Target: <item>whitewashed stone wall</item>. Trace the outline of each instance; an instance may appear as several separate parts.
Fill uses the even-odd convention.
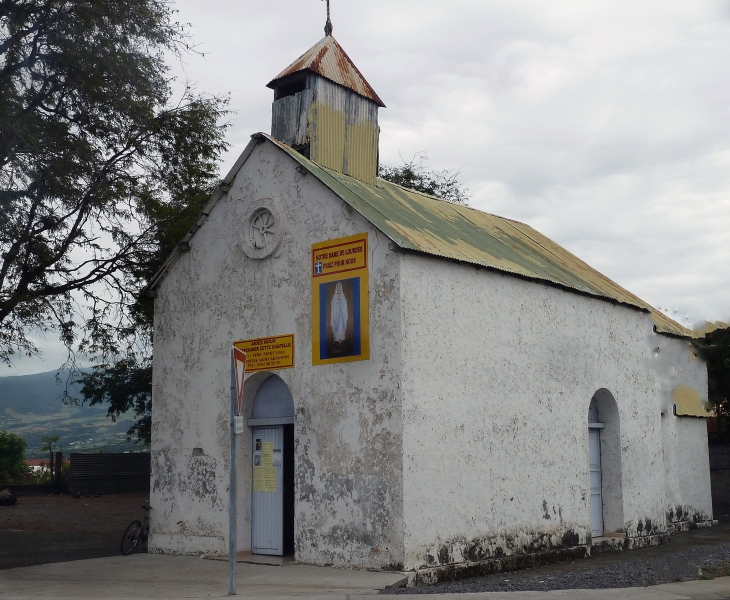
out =
[[[607,388],[619,405],[624,531],[631,537],[666,532],[665,454],[663,444],[661,406],[665,399],[663,380],[652,349],[658,345],[671,345],[675,341],[653,333],[650,316],[637,310],[469,266],[406,253],[401,266],[403,331],[402,339],[404,535],[406,569],[426,567],[590,542],[587,412],[594,392]],[[700,505],[707,515],[708,469],[691,479],[689,470],[700,466],[701,447],[707,436],[696,424],[677,420],[676,431],[698,449],[675,482],[685,504]],[[689,498],[696,482],[702,485],[701,499]],[[695,386],[703,384],[699,366],[693,374]]]
[[[177,261],[159,288],[155,309],[152,452],[153,456],[151,551],[180,553],[227,552],[230,346],[234,340],[278,334],[295,333],[296,368],[277,372],[291,389],[295,404],[295,555],[299,561],[383,568],[403,563],[402,522],[400,379],[399,270],[400,257],[387,250],[388,241],[312,176],[296,173],[296,162],[268,142],[258,145],[237,175],[229,193],[221,199],[206,222],[191,240],[191,249]],[[315,367],[311,366],[311,243],[368,231],[370,252],[371,360]],[[241,249],[242,213],[259,198],[274,198],[283,208],[289,222],[285,238],[275,255],[259,261],[247,257]],[[248,431],[239,446],[239,550],[250,549],[251,443]],[[245,416],[250,416],[253,398],[248,393]]]
[[[152,551],[178,553],[227,552],[229,348],[233,340],[294,332],[297,368],[276,372],[289,386],[295,402],[295,558],[310,563],[414,569],[590,542],[587,412],[593,393],[607,388],[619,410],[623,529],[628,536],[638,537],[667,532],[667,520],[711,518],[705,425],[702,419],[676,418],[669,412],[672,392],[680,382],[706,395],[706,373],[702,361],[693,359],[686,342],[654,334],[649,316],[637,310],[467,265],[387,250],[389,241],[312,176],[296,173],[296,163],[268,142],[257,146],[218,205],[159,287],[156,305],[153,399]],[[370,237],[371,361],[311,366],[311,243],[367,231]],[[272,257],[258,261],[247,257],[239,247],[245,212],[260,198],[274,198],[287,214],[288,228],[283,243]],[[239,550],[250,549],[251,437],[248,430],[239,443]],[[250,416],[260,375],[248,383],[243,415]]]

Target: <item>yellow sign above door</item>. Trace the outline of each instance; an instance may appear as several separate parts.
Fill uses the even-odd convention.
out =
[[[233,346],[246,353],[246,373],[252,372],[285,369],[294,367],[294,334],[289,334],[278,336],[264,337],[234,342]]]

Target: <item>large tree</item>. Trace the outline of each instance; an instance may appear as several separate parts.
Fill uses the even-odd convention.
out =
[[[120,358],[145,363],[145,348],[150,338],[151,306],[136,299],[137,292],[170,249],[171,239],[187,226],[216,185],[218,159],[223,149],[225,99],[198,94],[190,86],[178,86],[171,76],[164,57],[178,57],[189,48],[186,28],[174,21],[174,12],[168,0],[0,0],[0,360],[11,365],[14,354],[39,354],[32,333],[55,333],[72,350],[101,357],[113,366]]]

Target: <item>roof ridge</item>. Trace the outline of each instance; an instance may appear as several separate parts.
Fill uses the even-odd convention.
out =
[[[374,102],[381,107],[386,107],[378,95],[346,52],[333,36],[327,35],[315,44],[294,61],[266,85],[272,89],[276,81],[299,72],[309,70]]]
[[[462,204],[455,202],[402,185],[390,181],[381,177],[377,177],[376,180],[385,182],[389,185],[395,186],[408,192],[421,195],[429,199],[447,203],[452,206],[476,212],[480,214],[485,214],[514,223],[516,223],[530,227],[527,223],[482,210],[471,206],[467,204]]]

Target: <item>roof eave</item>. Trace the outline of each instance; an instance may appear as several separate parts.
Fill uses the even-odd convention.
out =
[[[674,331],[668,330],[654,324],[653,329],[654,333],[677,339],[682,339],[689,340],[700,339],[704,337],[703,335],[698,335],[693,332],[687,329],[686,332]],[[680,328],[682,326],[678,324]]]
[[[380,107],[385,107],[385,105],[368,81],[346,52],[333,36],[327,35],[299,57],[266,85],[271,88],[277,82],[290,76],[307,70],[343,87],[373,102]],[[329,75],[326,67],[323,63],[330,49],[340,54],[344,60],[344,69],[341,62],[337,61],[337,68],[331,71]],[[345,83],[350,78],[347,72],[348,68],[352,71],[363,90],[358,91],[358,82],[354,83],[354,87]],[[341,80],[335,79],[339,76]]]

